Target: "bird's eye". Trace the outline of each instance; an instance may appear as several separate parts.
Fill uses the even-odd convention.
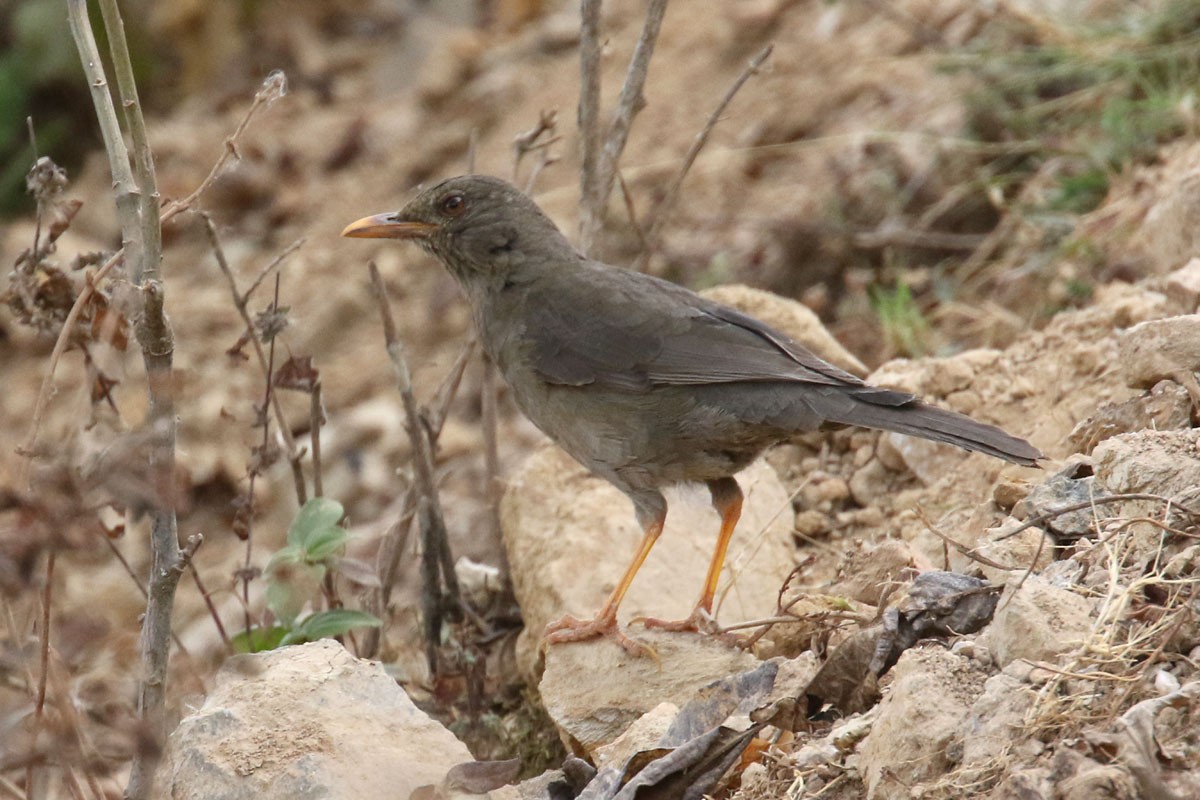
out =
[[[447,195],[440,200],[439,206],[442,213],[447,216],[452,217],[457,217],[462,215],[467,209],[467,203],[465,197],[461,194],[456,192]]]

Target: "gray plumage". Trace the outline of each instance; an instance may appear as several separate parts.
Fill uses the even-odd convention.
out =
[[[423,191],[399,212],[364,219],[348,227],[345,235],[413,239],[437,256],[465,289],[483,346],[505,377],[521,410],[584,466],[613,483],[632,500],[641,523],[648,529],[667,512],[661,486],[683,481],[705,482],[726,500],[737,490],[726,481],[771,445],[828,423],[865,426],[946,442],[1023,465],[1034,465],[1042,454],[1024,440],[954,412],[928,405],[907,393],[872,386],[825,361],[762,322],[664,280],[590,260],[579,254],[535,203],[503,180],[463,175]]]

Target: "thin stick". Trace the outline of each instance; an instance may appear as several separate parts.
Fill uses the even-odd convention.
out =
[[[319,379],[314,383],[310,396],[310,409],[311,451],[313,466],[313,493],[315,497],[323,497],[323,487],[321,463],[320,428],[325,421],[321,393],[321,383]]]
[[[191,209],[199,199],[211,186],[224,170],[232,158],[240,159],[236,144],[253,118],[259,110],[272,104],[287,93],[287,77],[282,71],[276,70],[267,76],[247,112],[233,132],[224,142],[225,149],[201,184],[190,194],[181,200],[171,201],[163,211],[160,221],[164,224],[182,212]]]
[[[84,288],[76,298],[59,333],[40,388],[26,441],[15,451],[28,459],[35,454],[36,441],[49,399],[54,389],[54,375],[62,355],[70,343],[75,324],[94,293],[96,285],[117,265],[124,261],[126,252],[124,246],[112,254],[106,262],[93,273]],[[286,91],[286,79],[281,71],[268,76],[262,89],[257,93],[251,106],[231,136],[226,138],[224,151],[200,185],[183,200],[172,201],[160,214],[159,223],[165,224],[179,214],[192,208],[224,170],[230,160],[237,156],[236,144],[259,109],[273,102]],[[29,473],[27,466],[22,475],[22,483],[27,483]],[[69,19],[74,19],[74,12]]]
[[[153,159],[141,109],[125,36],[124,26],[116,0],[99,0],[100,7],[109,44],[126,130],[130,134],[137,184],[137,207],[140,236],[136,237],[142,249],[142,259],[130,258],[134,270],[131,277],[134,284],[140,286],[147,280],[157,280],[159,276],[159,263],[161,259],[161,228],[158,211],[159,195],[157,189]]]
[[[278,267],[286,257],[297,250],[304,243],[303,239],[298,240],[278,254],[259,274],[245,294],[239,291],[236,280],[224,254],[215,226],[209,214],[201,212],[206,234],[218,265],[227,280],[234,304],[244,323],[247,337],[252,345],[259,364],[269,383],[271,376],[271,369],[249,311],[248,299],[264,278]],[[301,466],[303,455],[292,434],[277,393],[268,393],[268,399],[278,424],[278,428],[283,439],[292,470],[293,480],[298,502],[301,506],[307,501],[307,490]]]
[[[481,423],[484,442],[484,450],[486,493],[493,531],[499,531],[499,507],[502,491],[497,431],[498,427],[497,412],[498,389],[497,384],[497,372],[494,363],[485,355],[482,361],[482,374],[480,394],[481,406]]]
[[[374,262],[369,262],[371,280],[377,294],[388,356],[392,363],[406,416],[406,426],[414,457],[414,488],[418,498],[416,506],[425,540],[424,564],[426,601],[425,606],[427,643],[427,654],[431,669],[436,673],[436,638],[440,630],[443,600],[435,575],[439,561],[447,599],[456,607],[462,606],[452,563],[446,568],[449,551],[445,535],[445,526],[434,477],[431,441],[425,431],[413,391],[403,343],[399,337],[383,280]]]
[[[614,184],[616,168],[627,142],[634,117],[646,104],[643,90],[648,74],[649,65],[666,11],[667,0],[650,0],[642,30],[630,61],[616,108],[596,164],[596,177],[591,186],[592,195],[585,198],[581,216],[584,228],[581,234],[581,246],[584,253],[588,254],[602,225],[605,207]]]
[[[642,262],[647,258],[651,248],[646,232],[639,221],[631,191],[620,170],[616,174],[617,182],[621,191],[629,220],[637,236],[643,253],[639,258],[639,262],[634,268],[640,271],[645,268]]]
[[[210,594],[200,577],[199,573],[195,565],[194,561],[189,561],[187,567],[197,587],[214,622],[222,641],[227,648],[231,648],[231,642]]]
[[[146,422],[154,441],[148,462],[158,501],[152,515],[149,595],[140,638],[139,715],[154,744],[138,748],[133,759],[127,793],[129,800],[147,800],[154,792],[154,777],[166,732],[165,704],[171,636],[171,616],[181,560],[175,511],[176,441],[173,369],[173,335],[164,311],[164,287],[158,279],[161,235],[152,162],[132,78],[132,70],[116,0],[102,0],[110,50],[128,129],[139,148],[134,159],[137,176],[136,190],[132,182],[127,151],[106,82],[84,0],[68,0],[70,26],[90,85],[95,109],[106,144],[126,255],[141,294],[142,306],[135,330],[145,365],[149,403]]]
[[[734,82],[708,118],[704,126],[694,139],[679,170],[661,202],[656,205],[651,219],[647,225],[648,232],[645,238],[649,241],[633,267],[639,271],[644,269],[648,260],[657,246],[662,227],[678,200],[682,183],[702,150],[723,113],[733,99],[750,77],[758,73],[763,64],[773,51],[773,44],[768,44],[749,62],[747,66]]]
[[[411,484],[404,493],[399,514],[384,536],[375,560],[376,572],[380,579],[380,586],[369,593],[364,602],[365,609],[380,619],[385,617],[401,556],[410,535],[412,519],[416,512],[416,495]],[[475,340],[471,339],[462,349],[438,390],[433,408],[422,416],[431,446],[436,445],[453,399],[460,385],[475,348]],[[383,633],[381,626],[366,630],[361,656],[369,658],[377,656]]]
[[[1167,505],[1168,509],[1175,508],[1196,519],[1200,519],[1200,512],[1192,510],[1169,498],[1154,494],[1144,493],[1127,493],[1095,498],[1085,501],[1057,508],[1034,517],[1012,530],[998,537],[994,541],[1003,541],[1029,528],[1041,525],[1042,523],[1067,513],[1088,509],[1098,505],[1103,505],[1126,501],[1145,500],[1161,502]]]
[[[109,548],[111,552],[131,579],[144,599],[148,599],[148,591],[140,578],[133,569],[127,558],[107,535],[100,533],[99,535]],[[172,631],[173,643],[190,661],[192,656],[177,635]],[[195,678],[200,678],[199,673],[194,673]]]
[[[599,110],[601,89],[600,0],[582,0],[581,9],[580,52],[580,64],[581,74],[577,121],[580,130],[581,148],[580,186],[581,211],[580,230],[583,251],[587,253],[591,246],[594,235],[592,229],[595,224],[590,218],[592,198],[596,193],[595,185],[599,177],[598,167],[600,148]]]

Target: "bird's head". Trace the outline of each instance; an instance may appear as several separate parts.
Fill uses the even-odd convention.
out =
[[[399,211],[364,218],[350,224],[342,232],[342,236],[364,238],[389,238],[415,241],[443,261],[454,276],[470,289],[508,282],[529,271],[572,262],[581,258],[554,224],[531,199],[506,181],[488,176],[467,175],[449,179],[421,192]]]

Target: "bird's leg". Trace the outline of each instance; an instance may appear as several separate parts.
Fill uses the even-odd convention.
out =
[[[743,502],[743,495],[736,481],[730,477],[708,481],[713,505],[722,518],[717,542],[708,569],[700,598],[690,616],[681,620],[664,620],[646,617],[641,620],[645,626],[673,631],[714,631],[718,629],[712,613],[712,607],[729,544],[740,516]]]
[[[646,646],[638,643],[623,633],[617,623],[617,609],[632,582],[662,531],[665,518],[665,508],[647,527],[637,553],[616,587],[592,620],[581,620],[569,615],[547,625],[544,632],[544,641],[549,644],[580,641],[602,636],[613,639],[632,655],[642,655],[653,652]]]

